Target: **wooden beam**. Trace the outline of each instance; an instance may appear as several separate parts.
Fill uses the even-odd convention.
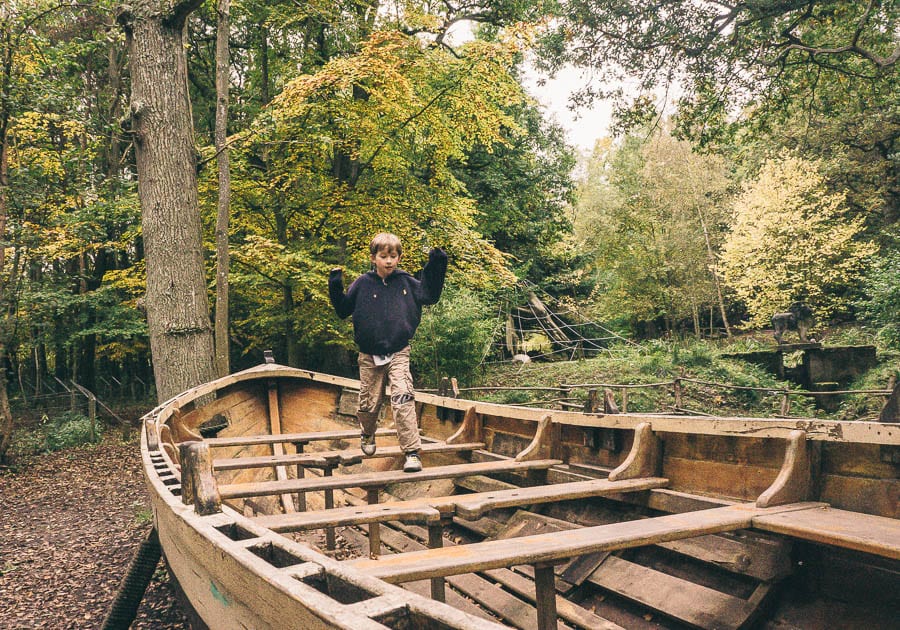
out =
[[[524,472],[549,468],[563,462],[549,459],[524,462],[505,460],[425,468],[421,472],[410,473],[399,471],[374,472],[342,475],[334,477],[309,478],[227,485],[220,486],[219,491],[223,499],[228,499],[272,495],[290,492],[330,490],[384,486],[394,483],[405,483],[441,479],[450,479],[463,476],[507,472]]]
[[[754,517],[752,524],[754,528],[828,545],[846,548],[900,561],[900,520],[896,519],[837,509],[827,506],[803,512],[794,512]]]
[[[448,444],[452,444],[478,442],[483,442],[483,423],[481,414],[477,413],[474,406],[470,406],[466,411],[461,425],[457,431],[445,441]]]
[[[192,441],[179,443],[182,463],[182,504],[193,504],[196,512],[203,516],[221,512],[221,501],[213,475],[211,454],[208,445],[202,442]]]
[[[403,455],[402,449],[398,446],[379,447],[373,456],[364,456],[359,448],[329,451],[321,451],[305,453],[301,452],[270,456],[228,458],[214,459],[214,469],[218,471],[225,470],[233,470],[281,465],[290,465],[318,467],[339,464],[345,466],[357,464],[363,459],[398,457]],[[419,453],[441,453],[464,452],[482,448],[486,445],[482,442],[451,444],[438,442],[423,444]]]
[[[481,518],[490,510],[501,508],[604,496],[623,493],[635,492],[668,486],[668,479],[653,477],[648,478],[613,481],[600,479],[595,480],[538,486],[460,496],[455,503],[457,515],[470,520]]]
[[[144,424],[146,438],[148,451],[153,452],[160,450],[159,441],[159,436],[157,432],[157,426],[155,420],[151,419],[147,419]]]
[[[319,432],[285,433],[278,435],[271,435],[267,434],[251,436],[240,436],[211,438],[204,440],[213,448],[220,447],[266,445],[276,443],[299,442],[306,443],[320,441],[328,441],[359,438],[359,429],[353,430],[344,430]],[[376,429],[375,436],[395,436],[397,431],[393,429]]]
[[[280,409],[277,380],[271,379],[267,383],[269,422],[270,434],[274,436],[282,433],[281,428]],[[282,505],[285,513],[291,513],[296,511],[293,502],[292,495],[285,493],[281,495]],[[272,443],[272,454],[277,458],[285,455],[284,446],[283,442]],[[275,465],[275,471],[276,479],[285,481],[288,477],[286,469],[284,465]]]
[[[450,549],[430,550],[380,558],[376,561],[359,559],[348,562],[351,566],[392,583],[449,576],[523,564],[550,563],[589,553],[630,548],[750,527],[753,517],[787,511],[810,509],[822,505],[817,503],[803,503],[764,509],[750,503],[689,513],[672,515],[516,538],[476,543]]]
[[[632,448],[624,462],[609,474],[609,480],[613,481],[629,479],[653,477],[658,476],[662,463],[659,439],[655,436],[649,423],[641,423],[635,428]]]
[[[550,458],[558,453],[560,441],[559,436],[559,425],[554,425],[552,415],[547,414],[538,422],[532,442],[525,448],[521,452],[516,455],[515,460],[522,462],[540,459]]]
[[[811,470],[806,435],[804,431],[796,430],[791,433],[788,439],[785,457],[780,472],[771,486],[760,495],[756,502],[758,507],[764,508],[802,501],[809,498],[811,483]]]
[[[280,533],[322,528],[328,526],[360,525],[377,522],[396,521],[429,524],[457,515],[470,520],[475,520],[491,509],[528,505],[642,491],[666,486],[669,480],[658,478],[617,481],[599,480],[554,484],[506,490],[438,497],[424,497],[403,501],[393,501],[376,505],[356,506],[304,513],[265,515],[253,519],[257,524]]]

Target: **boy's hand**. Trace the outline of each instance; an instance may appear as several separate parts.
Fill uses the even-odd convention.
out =
[[[432,248],[429,252],[429,261],[441,259],[447,259],[447,254],[440,248]]]
[[[329,277],[329,282],[342,282],[342,268],[338,267],[334,267],[330,272]]]

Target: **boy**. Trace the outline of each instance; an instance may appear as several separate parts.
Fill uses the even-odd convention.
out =
[[[416,472],[422,469],[418,451],[421,445],[415,408],[412,378],[409,369],[409,341],[414,335],[421,318],[421,306],[436,304],[442,292],[448,262],[446,253],[439,248],[431,249],[421,282],[397,267],[403,252],[400,239],[391,233],[378,233],[370,243],[370,255],[374,269],[356,278],[345,295],[343,287],[342,270],[336,267],[329,274],[329,297],[339,317],[353,316],[354,338],[359,350],[358,360],[360,377],[358,418],[361,430],[361,449],[366,456],[373,456],[376,450],[375,433],[378,416],[383,401],[385,380],[389,379],[391,391],[391,406],[401,448],[406,456],[403,468],[405,472]]]

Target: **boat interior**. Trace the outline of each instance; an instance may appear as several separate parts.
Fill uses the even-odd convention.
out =
[[[460,611],[478,627],[603,629],[896,627],[900,604],[900,425],[803,419],[760,419],[572,412],[507,406],[423,393],[416,397],[423,442],[423,471],[405,474],[389,410],[385,408],[374,456],[364,457],[359,447],[356,381],[273,365],[263,365],[191,390],[161,405],[145,417],[145,465],[162,487],[231,545],[264,561],[278,580],[297,580],[385,628],[465,628],[448,610]],[[408,600],[380,583],[396,585],[419,597]]]

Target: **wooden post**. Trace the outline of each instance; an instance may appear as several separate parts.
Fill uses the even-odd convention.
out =
[[[160,450],[159,440],[156,428],[156,421],[148,419],[145,423],[145,429],[148,448],[149,452],[155,452]]]
[[[556,594],[553,564],[534,564],[534,574],[537,615],[537,630],[556,630],[557,624]]]
[[[428,523],[428,547],[432,549],[441,548],[443,545],[443,524],[439,521],[436,523]],[[440,602],[445,602],[445,579],[441,577],[431,578],[431,598]]]
[[[179,446],[182,465],[182,503],[186,504],[193,503],[196,512],[203,516],[221,512],[221,500],[213,473],[212,457],[209,445],[204,442],[181,442]]]
[[[96,398],[92,393],[88,398],[88,411],[90,422],[90,438],[92,442],[96,440]]]
[[[380,553],[381,540],[380,539],[380,525],[378,521],[373,521],[368,525],[369,547],[369,554],[371,559],[377,559]],[[375,505],[379,503],[379,497],[381,488],[377,487],[367,488],[367,500],[369,505]]]
[[[624,387],[620,389],[621,393],[621,398],[622,404],[621,409],[622,413],[628,413],[628,389]]]
[[[786,390],[783,394],[781,404],[780,415],[785,416],[789,415],[791,404],[789,394]]]
[[[682,407],[682,384],[680,378],[675,378],[673,382],[674,404],[676,410],[681,409]]]
[[[336,548],[335,529],[332,525],[331,526],[326,527],[326,549],[332,551]],[[334,491],[330,489],[324,491],[325,505],[325,509],[334,509]],[[332,476],[333,466],[326,465],[323,470],[323,476],[329,477]]]
[[[195,442],[182,442],[178,444],[179,461],[181,462],[181,500],[183,505],[192,505],[194,502],[194,477],[192,464],[188,464],[190,460],[189,453],[190,446]]]
[[[306,499],[306,493],[301,491],[297,493],[297,510],[301,512],[305,512],[307,508]],[[296,454],[302,454],[304,450],[305,442],[301,441],[293,442]],[[301,479],[305,477],[305,467],[301,464],[297,464],[297,478]]]
[[[587,393],[587,399],[585,403],[584,410],[585,413],[597,413],[599,409],[600,405],[600,400],[598,392],[596,389],[589,389]]]

